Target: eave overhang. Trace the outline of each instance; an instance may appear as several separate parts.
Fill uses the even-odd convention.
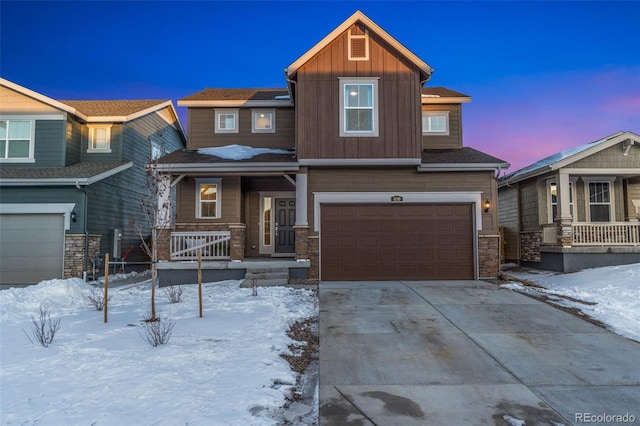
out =
[[[511,165],[508,163],[437,163],[429,164],[421,163],[418,168],[418,172],[431,172],[454,171],[494,171],[506,169]]]
[[[0,186],[79,186],[77,185],[84,186],[90,185],[112,176],[132,167],[134,162],[129,162],[113,168],[109,170],[95,175],[82,177],[41,178],[0,178]]]
[[[295,106],[290,100],[178,100],[178,106],[191,107],[218,107],[222,108],[229,107],[254,107],[259,108],[268,107],[285,108]]]
[[[236,163],[223,162],[219,163],[181,163],[177,164],[173,163],[153,165],[160,172],[176,174],[187,173],[212,173],[233,172],[254,173],[269,172],[267,173],[282,172],[295,172],[299,170],[300,165],[296,162],[242,162]]]

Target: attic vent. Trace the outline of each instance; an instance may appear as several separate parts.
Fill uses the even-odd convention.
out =
[[[369,60],[369,38],[367,29],[364,32],[364,34],[353,34],[351,29],[349,30],[348,37],[348,60],[353,61],[360,61]]]

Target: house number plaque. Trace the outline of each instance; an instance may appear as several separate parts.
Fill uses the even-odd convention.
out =
[[[394,202],[401,202],[403,201],[403,197],[398,195],[394,195],[396,196],[391,196],[391,201]]]

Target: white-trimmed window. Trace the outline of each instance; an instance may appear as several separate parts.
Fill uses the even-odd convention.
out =
[[[21,162],[25,160],[32,160],[34,157],[34,120],[0,120],[0,160],[7,162]]]
[[[340,78],[340,136],[347,137],[377,137],[379,132],[378,125],[378,79],[354,79]]]
[[[369,40],[368,31],[366,30],[361,34],[352,34],[352,30],[349,30],[348,35],[348,61],[365,61],[369,59]]]
[[[203,219],[217,219],[221,217],[221,178],[209,178],[205,179],[196,179],[197,191],[196,217]]]
[[[612,219],[612,205],[611,182],[607,181],[592,181],[588,183],[588,200],[589,204],[588,208],[589,220],[591,222],[610,222]]]
[[[422,111],[422,133],[425,135],[449,135],[449,111]]]
[[[238,123],[239,109],[215,109],[215,133],[238,133]]]
[[[549,223],[554,222],[557,217],[558,213],[558,200],[557,196],[558,192],[557,184],[555,180],[548,181],[549,209]],[[574,186],[573,181],[569,181],[569,199],[570,215],[574,221],[575,220],[574,211]]]
[[[275,133],[275,109],[252,109],[252,133]]]
[[[88,125],[89,131],[88,152],[111,152],[110,142],[111,140],[111,130],[112,124],[106,125]]]

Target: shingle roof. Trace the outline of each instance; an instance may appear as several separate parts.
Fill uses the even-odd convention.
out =
[[[477,150],[470,147],[464,147],[456,149],[436,149],[424,150],[422,154],[422,164],[453,164],[457,163],[468,164],[498,164],[502,163],[507,164],[507,162],[498,158]]]
[[[421,92],[423,95],[427,95],[441,97],[469,97],[468,95],[458,92],[442,87],[424,87]]]
[[[168,100],[62,100],[61,102],[74,108],[81,113],[87,116],[128,116],[163,103]]]
[[[81,162],[65,167],[51,167],[47,168],[35,167],[15,167],[17,168],[4,167],[0,168],[0,179],[35,179],[39,180],[44,179],[78,179],[91,178],[128,163],[127,161],[122,161],[118,162]]]
[[[266,153],[257,155],[250,158],[238,160],[225,159],[214,155],[200,153],[196,150],[182,149],[166,155],[157,160],[159,164],[193,164],[216,163],[233,163],[231,164],[242,163],[271,162],[282,162],[289,163],[297,161],[294,150],[289,154]]]
[[[184,101],[207,101],[212,100],[217,101],[228,100],[240,100],[244,101],[251,100],[257,100],[264,101],[275,100],[289,95],[289,91],[285,88],[208,88],[179,100]]]

